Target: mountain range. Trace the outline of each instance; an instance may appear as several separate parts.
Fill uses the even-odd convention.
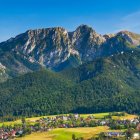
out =
[[[8,115],[18,116],[23,115],[27,116],[53,114],[75,112],[86,113],[112,111],[126,111],[132,113],[139,113],[140,111],[140,55],[140,35],[138,34],[127,31],[121,31],[115,34],[100,35],[90,27],[86,25],[80,25],[75,31],[69,32],[63,28],[59,27],[33,30],[29,30],[26,32],[4,42],[0,43],[0,106],[0,116],[2,117]]]

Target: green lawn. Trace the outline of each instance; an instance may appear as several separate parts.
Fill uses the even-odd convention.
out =
[[[101,119],[110,114],[108,113],[98,113],[94,114],[81,114],[81,116],[86,118],[87,117],[90,115],[92,115],[97,119]]]
[[[95,136],[102,132],[104,132],[108,131],[108,127],[104,126],[100,126],[98,127],[88,127],[84,128],[86,127],[82,128],[61,128],[55,129],[51,131],[47,132],[41,132],[33,133],[30,135],[25,136],[25,137],[19,138],[16,140],[70,140],[72,139],[72,135],[75,134],[76,137],[83,137],[87,139],[93,137],[91,136]]]
[[[17,121],[4,122],[2,122],[0,123],[0,127],[3,125],[10,126],[8,125],[21,124],[21,120],[17,120]]]

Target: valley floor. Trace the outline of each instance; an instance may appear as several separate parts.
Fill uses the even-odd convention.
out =
[[[72,140],[73,135],[77,138],[81,138],[81,137],[85,140],[90,140],[93,136],[94,138],[98,137],[99,138],[102,133],[103,133],[105,137],[109,137],[110,133],[118,133],[117,135],[120,133],[126,133],[127,128],[131,128],[136,129],[136,126],[140,123],[138,119],[138,116],[121,112],[115,112],[111,113],[107,113],[89,114],[66,114],[60,115],[44,116],[40,117],[28,118],[11,122],[8,122],[0,123],[0,126],[1,130],[5,130],[7,133],[7,127],[10,126],[14,130],[20,134],[20,131],[24,132],[25,130],[25,135],[20,135],[13,137],[17,140]],[[28,130],[32,130],[31,134],[26,132]],[[15,129],[16,126],[19,129]],[[80,139],[75,139],[78,140],[82,140]],[[8,129],[11,130],[11,128]],[[85,124],[83,125],[80,124]],[[26,130],[25,128],[26,125]]]

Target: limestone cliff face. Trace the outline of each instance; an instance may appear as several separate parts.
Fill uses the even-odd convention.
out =
[[[6,73],[7,71],[9,76],[14,76],[20,74],[26,73],[30,71],[34,71],[40,69],[41,67],[45,67],[55,71],[57,71],[56,68],[63,69],[59,67],[64,67],[62,68],[68,67],[65,65],[73,64],[70,66],[73,66],[75,62],[79,61],[78,65],[79,64],[94,60],[95,58],[113,55],[115,53],[120,53],[127,50],[139,48],[140,44],[140,35],[130,32],[126,31],[122,31],[116,34],[105,35],[103,36],[97,33],[90,27],[86,25],[80,25],[74,32],[69,32],[63,28],[59,27],[53,28],[48,28],[33,30],[29,30],[26,32],[8,40],[4,42],[0,43],[0,67],[5,67],[1,69]]]
[[[28,38],[24,44],[17,45],[15,49],[18,52],[22,53],[26,56],[30,58],[27,58],[32,62],[37,62],[42,65],[51,68],[64,62],[72,55],[74,55],[78,57],[83,61],[89,61],[94,59],[100,52],[98,52],[102,43],[105,41],[105,38],[95,32],[92,28],[87,26],[88,25],[80,25],[75,31],[71,33],[71,35],[64,29],[59,27],[55,28],[44,29],[36,30],[30,30],[26,33],[26,37],[24,38]]]
[[[73,32],[72,37],[72,45],[75,50],[79,53],[81,60],[85,62],[86,61],[90,61],[94,59],[95,57],[100,55],[100,47],[103,43],[104,41],[105,43],[105,38],[102,36],[98,34],[90,27],[86,25],[82,25],[80,26],[76,29],[77,30]]]
[[[17,44],[13,51],[15,51],[24,55],[29,61],[33,63],[36,62],[42,65],[42,66],[51,67],[52,67],[66,60],[69,55],[70,42],[69,40],[67,31],[64,29],[59,27],[57,28],[42,29],[36,30],[30,30],[26,32],[23,36],[20,36],[21,40],[23,38],[27,38],[25,39],[26,41],[22,44]]]
[[[106,40],[102,46],[102,55],[113,55],[115,53],[122,53],[126,51],[134,49],[138,49],[140,44],[140,35],[138,34],[133,33],[128,31],[121,31],[115,34],[105,35],[103,36],[107,39]]]

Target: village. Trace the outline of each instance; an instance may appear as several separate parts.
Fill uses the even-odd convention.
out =
[[[116,116],[115,115],[120,117],[125,115],[125,113],[110,113],[110,114],[104,117],[105,118],[98,119],[93,115],[89,115],[85,117],[79,114],[71,114],[61,115],[50,117],[43,117],[33,122],[26,121],[25,117],[21,119],[22,123],[20,124],[16,124],[7,126],[3,124],[0,129],[0,140],[11,140],[19,137],[23,137],[26,135],[28,135],[34,132],[38,132],[38,131],[42,132],[47,131],[45,132],[50,131],[56,128],[71,128],[90,127],[105,126],[109,127],[109,131],[105,132],[101,132],[99,135],[100,139],[103,138],[103,139],[107,138],[109,139],[114,138],[119,140],[119,138],[134,139],[140,139],[140,134],[139,136],[140,130],[140,121],[139,117],[134,118],[129,120],[130,119],[113,119],[112,116]],[[79,140],[78,138],[76,139],[75,137],[75,140]],[[93,136],[92,140],[95,138]]]

